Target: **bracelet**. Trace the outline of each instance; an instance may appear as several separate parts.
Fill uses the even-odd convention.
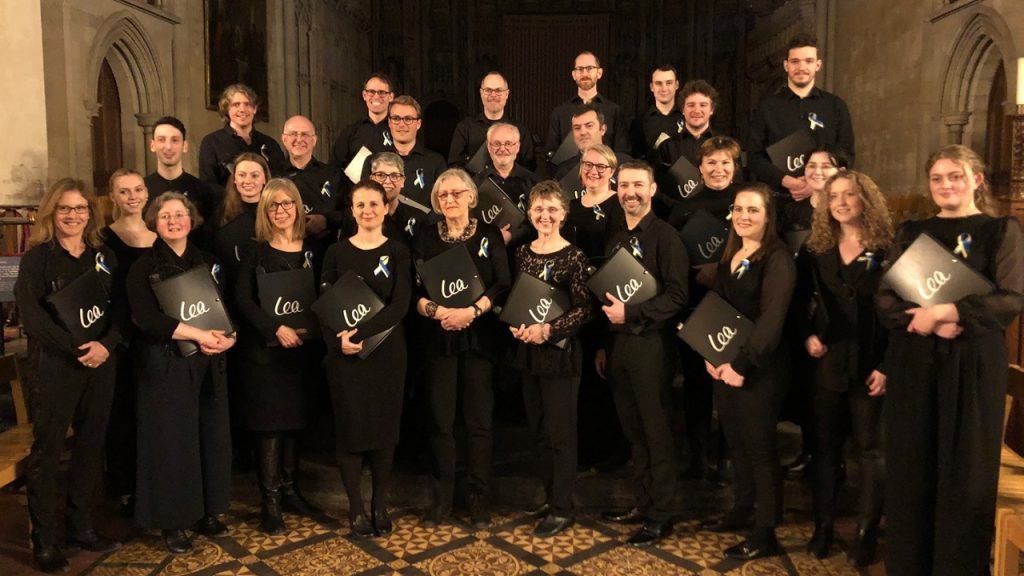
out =
[[[438,308],[438,304],[432,301],[428,301],[424,307],[425,316],[433,319],[435,316]]]
[[[475,303],[474,303],[470,306],[473,308],[474,312],[474,318],[481,316],[483,314],[483,310]]]

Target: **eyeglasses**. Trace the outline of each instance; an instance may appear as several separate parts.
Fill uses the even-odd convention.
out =
[[[500,149],[504,147],[510,149],[518,145],[519,145],[519,141],[508,141],[500,142],[496,141],[494,142],[490,142],[488,143],[490,147],[496,150]]]
[[[302,132],[291,131],[289,132],[284,132],[283,136],[291,138],[300,139],[310,139],[316,136],[316,133]]]
[[[364,95],[372,97],[382,97],[387,96],[392,94],[392,92],[388,90],[379,90],[365,89],[362,91]]]
[[[166,223],[172,221],[184,221],[189,219],[190,217],[189,213],[185,212],[178,212],[174,213],[166,213],[158,215],[157,219],[162,222]]]
[[[77,215],[84,215],[88,213],[89,209],[88,205],[78,205],[74,206],[62,205],[57,205],[56,210],[57,214],[62,215],[67,215],[73,213]]]
[[[588,161],[584,161],[580,163],[582,167],[585,172],[596,171],[600,175],[604,173],[612,167],[606,164],[599,164]]]
[[[572,71],[578,73],[590,73],[600,68],[599,66],[594,66],[578,66],[573,68]]]
[[[273,202],[269,203],[266,210],[270,213],[276,212],[282,210],[286,212],[290,212],[295,206],[295,201],[291,200],[283,200],[285,201]]]
[[[480,91],[484,94],[489,96],[494,95],[502,95],[508,92],[508,89],[498,88],[481,88]]]
[[[396,124],[410,124],[421,119],[417,116],[389,116],[389,121]]]
[[[441,202],[443,202],[450,198],[455,201],[459,201],[463,196],[469,192],[468,188],[461,190],[456,190],[445,192],[439,192],[437,195],[437,199]]]
[[[374,180],[380,182],[387,180],[394,182],[396,182],[405,178],[404,174],[400,173],[373,172],[369,176]]]

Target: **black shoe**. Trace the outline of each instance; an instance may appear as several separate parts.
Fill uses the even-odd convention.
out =
[[[421,519],[421,525],[425,528],[432,529],[445,522],[448,520],[451,514],[451,507],[433,506],[426,511]]]
[[[469,494],[468,501],[470,521],[474,528],[481,530],[485,529],[490,525],[491,519],[485,496],[478,494]]]
[[[818,559],[823,559],[829,556],[834,538],[834,532],[832,526],[816,526],[814,533],[807,545],[807,552]]]
[[[601,516],[603,520],[610,522],[622,524],[639,524],[644,522],[644,516],[636,506],[626,511],[616,510],[610,510],[602,512]]]
[[[305,517],[314,519],[322,517],[324,513],[323,511],[310,503],[293,487],[289,488],[282,486],[281,491],[281,499],[282,509],[287,512]]]
[[[193,546],[191,541],[183,530],[178,529],[170,530],[164,530],[161,531],[165,546],[173,554],[186,554],[193,551]]]
[[[393,531],[393,524],[386,507],[378,508],[374,507],[371,512],[372,522],[375,531],[378,536],[388,535]]]
[[[661,523],[655,522],[644,522],[641,528],[632,536],[627,540],[627,544],[636,547],[644,547],[656,544],[663,538],[671,533],[672,527],[671,522],[665,522]]]
[[[216,515],[210,514],[206,514],[194,527],[194,531],[200,534],[210,537],[217,537],[226,535],[228,532],[226,525],[218,519]]]
[[[553,514],[549,514],[534,528],[533,535],[542,538],[547,538],[552,537],[561,532],[571,527],[574,523],[574,518],[570,516],[566,517],[560,516]]]
[[[528,516],[534,518],[543,518],[548,516],[552,507],[546,502],[540,505],[526,510],[525,513]]]
[[[36,547],[33,551],[34,560],[40,571],[48,573],[65,572],[69,570],[70,566],[65,556],[56,545]]]
[[[782,550],[776,538],[772,537],[756,541],[752,538],[726,549],[724,553],[727,558],[736,560],[747,561],[774,556],[781,554]]]
[[[376,533],[369,517],[364,513],[360,513],[354,518],[350,518],[350,523],[351,535],[358,537],[365,538],[374,537]]]
[[[812,457],[810,453],[804,452],[799,455],[795,460],[786,466],[786,474],[789,479],[799,479],[804,477],[807,472],[811,469],[812,461]]]
[[[731,511],[721,517],[701,522],[700,527],[703,530],[718,533],[727,533],[740,532],[751,528],[753,524],[752,515],[748,513],[735,511]]]
[[[272,493],[265,493],[262,498],[260,520],[260,530],[266,534],[271,535],[279,535],[285,532],[285,524],[283,520],[279,494],[275,491]]]
[[[848,560],[854,566],[858,568],[864,568],[875,562],[877,549],[877,527],[862,528],[862,527],[857,530],[853,543],[847,553]]]
[[[67,540],[67,550],[72,551],[87,550],[92,552],[107,553],[119,549],[122,543],[100,536],[94,529],[89,529],[84,531],[73,534],[69,534]]]

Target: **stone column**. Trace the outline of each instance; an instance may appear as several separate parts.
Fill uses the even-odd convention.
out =
[[[1010,193],[1011,198],[1018,200],[1024,200],[1024,104],[1018,104],[1016,108],[1016,113],[1012,117],[1011,170]]]
[[[946,138],[946,144],[963,144],[963,137],[964,129],[970,118],[970,112],[963,112],[959,113],[943,115],[942,120],[947,129]]]
[[[144,138],[143,143],[145,171],[143,175],[151,173],[156,170],[155,159],[153,154],[149,153],[149,144],[153,137],[154,126],[156,122],[163,115],[152,113],[139,113],[134,115],[140,127],[142,127]]]

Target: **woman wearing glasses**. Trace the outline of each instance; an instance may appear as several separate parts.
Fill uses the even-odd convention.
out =
[[[450,515],[453,501],[455,478],[455,455],[454,423],[460,387],[461,400],[467,435],[467,499],[473,524],[478,527],[486,527],[490,520],[487,504],[492,448],[493,375],[495,342],[499,328],[494,315],[488,313],[510,285],[510,274],[504,242],[498,229],[469,216],[470,208],[477,204],[477,190],[469,175],[461,169],[449,169],[439,176],[431,192],[431,206],[444,218],[417,236],[413,252],[415,260],[428,260],[460,244],[468,249],[486,291],[470,307],[450,308],[435,303],[424,291],[417,300],[417,313],[432,320],[424,345],[428,359],[426,370],[430,412],[432,416],[431,442],[435,463],[433,474],[434,500],[424,519],[424,526],[436,526]]]
[[[305,218],[299,190],[289,179],[271,179],[263,190],[256,213],[255,232],[256,244],[242,256],[234,286],[234,305],[238,312],[239,334],[236,356],[239,361],[239,376],[244,384],[233,399],[239,406],[242,427],[255,435],[258,446],[257,476],[261,495],[261,531],[275,535],[283,532],[282,499],[297,499],[299,493],[294,486],[297,463],[296,437],[308,424],[310,382],[316,382],[320,348],[315,340],[307,343],[295,327],[288,324],[288,311],[275,303],[271,314],[262,301],[258,281],[260,275],[295,270],[309,269],[309,290],[316,291],[314,252],[310,241],[305,239]],[[290,489],[282,494],[283,474],[288,476]]]
[[[185,531],[191,529],[209,536],[221,536],[228,531],[217,515],[228,510],[231,479],[231,452],[224,354],[236,341],[222,331],[197,329],[164,313],[153,290],[152,282],[168,279],[198,267],[209,270],[215,281],[224,282],[215,258],[190,243],[189,232],[203,222],[195,206],[180,193],[167,192],[157,197],[147,208],[145,222],[159,236],[151,249],[137,259],[127,274],[127,294],[140,343],[138,389],[138,466],[135,515],[137,525],[161,529],[167,550],[177,554],[190,552],[193,546]],[[175,341],[192,341],[199,347],[199,353],[183,357]]]
[[[84,182],[64,177],[53,184],[42,199],[30,242],[33,246],[22,258],[14,291],[22,323],[29,338],[29,363],[38,383],[33,395],[33,442],[28,467],[28,501],[32,527],[33,556],[41,571],[53,572],[69,568],[60,539],[60,500],[57,472],[69,425],[74,424],[75,434],[66,495],[67,548],[108,552],[119,545],[97,534],[93,528],[92,515],[96,488],[101,478],[103,446],[114,390],[116,349],[122,340],[122,325],[127,315],[120,297],[112,298],[106,313],[108,326],[100,338],[78,345],[47,298],[94,270],[100,271],[100,283],[111,288],[110,272],[117,269],[116,259],[111,250],[102,247],[91,198],[84,193]]]

